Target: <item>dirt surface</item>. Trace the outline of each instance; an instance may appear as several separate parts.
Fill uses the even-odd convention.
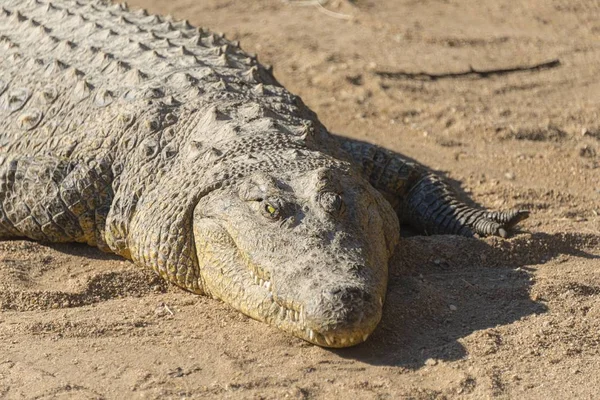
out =
[[[391,264],[389,291],[382,324],[368,342],[354,348],[336,351],[319,348],[247,318],[219,302],[183,292],[124,261],[88,247],[75,245],[46,246],[24,241],[0,242],[0,399],[73,398],[77,399],[168,398],[349,398],[364,399],[598,398],[600,387],[600,2],[588,0],[382,0],[330,1],[321,8],[310,1],[252,0],[237,1],[195,0],[131,1],[131,6],[183,18],[240,40],[244,49],[258,53],[262,62],[274,65],[276,79],[303,98],[333,132],[377,143],[416,159],[446,176],[463,197],[490,208],[528,208],[533,214],[514,238],[481,240],[456,237],[404,237]],[[493,74],[452,75],[462,72],[530,66],[559,59],[547,69]]]

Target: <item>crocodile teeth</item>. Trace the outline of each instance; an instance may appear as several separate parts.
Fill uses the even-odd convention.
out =
[[[345,338],[341,338],[340,341],[340,342],[343,346],[346,342],[348,340]]]
[[[250,275],[253,279],[255,275],[253,271],[250,271]]]
[[[270,290],[271,286],[271,282],[269,281],[265,281],[264,283],[264,287],[269,290]]]
[[[261,287],[262,285],[263,287],[264,281],[263,279],[259,279],[258,283]]]
[[[309,338],[310,340],[314,340],[314,331],[311,329],[309,329],[308,332]]]
[[[297,322],[299,319],[299,313],[300,312],[296,311],[294,313],[294,318]]]
[[[333,338],[326,335],[323,335],[327,344],[330,346],[333,345]]]
[[[257,276],[254,277],[255,284],[256,284],[258,285],[260,280],[261,279]]]
[[[364,342],[365,341],[366,341],[369,336],[369,334],[364,334],[362,338]]]
[[[383,299],[381,295],[379,298],[380,305],[383,306]]]

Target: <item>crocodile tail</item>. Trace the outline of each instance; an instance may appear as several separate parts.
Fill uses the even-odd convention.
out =
[[[471,207],[457,200],[450,187],[439,178],[432,174],[426,174],[412,187],[407,196],[400,211],[401,219],[407,222],[414,228],[426,234],[456,234],[466,236],[489,236],[494,235],[504,237],[508,237],[508,231],[515,225],[529,216],[529,212],[525,210],[491,211]]]

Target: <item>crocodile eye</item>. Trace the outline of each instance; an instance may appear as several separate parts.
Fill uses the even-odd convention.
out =
[[[268,217],[275,219],[279,218],[279,211],[276,207],[271,204],[267,203],[265,203],[264,207],[265,213],[266,213]]]
[[[341,214],[344,210],[344,203],[340,195],[336,193],[330,192],[324,192],[319,196],[319,200],[320,204],[327,213],[334,214]]]

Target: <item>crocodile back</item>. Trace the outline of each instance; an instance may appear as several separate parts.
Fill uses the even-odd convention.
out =
[[[71,158],[87,158],[107,153],[127,155],[150,136],[155,136],[156,147],[165,147],[173,139],[180,143],[190,139],[187,135],[202,136],[202,131],[214,136],[200,138],[211,143],[224,139],[238,128],[215,129],[213,121],[226,119],[245,123],[267,117],[272,123],[262,122],[268,130],[273,125],[281,125],[280,132],[305,138],[317,118],[302,103],[300,99],[281,87],[268,69],[262,66],[255,57],[241,50],[238,43],[226,40],[223,36],[193,27],[186,21],[175,21],[171,18],[149,15],[143,10],[130,12],[124,5],[96,1],[34,0],[8,0],[0,8],[0,151],[25,155],[51,154]],[[211,125],[194,129],[194,121]],[[142,146],[142,152],[153,152],[152,146]],[[167,127],[176,128],[162,138]],[[201,118],[200,114],[211,114],[206,118]]]

